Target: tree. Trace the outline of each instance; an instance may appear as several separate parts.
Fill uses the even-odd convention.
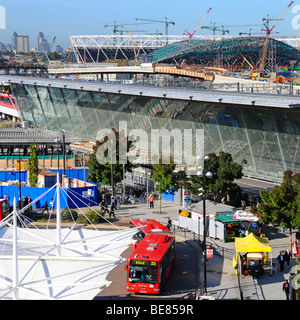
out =
[[[231,154],[223,152],[220,152],[218,156],[214,153],[208,154],[210,158],[205,164],[205,172],[211,171],[213,174],[212,178],[206,180],[206,192],[213,193],[215,202],[217,200],[218,196],[222,193],[234,194],[241,193],[241,189],[232,181],[242,178],[242,165],[237,163],[233,161]],[[195,175],[191,177],[190,184],[186,184],[185,188],[195,194],[199,194],[199,188],[202,188],[202,177],[197,177],[199,176]]]
[[[155,186],[155,190],[157,190],[160,195],[160,200],[159,213],[161,213],[161,207],[162,193],[166,191],[172,190],[172,192],[176,191],[178,190],[180,185],[179,183],[178,174],[174,174],[175,166],[174,161],[171,157],[169,164],[163,164],[162,162],[162,158],[161,156],[158,164],[153,164],[152,180],[153,180]]]
[[[102,141],[96,141],[96,144],[93,148],[93,153],[88,164],[89,169],[87,177],[89,181],[97,183],[101,183],[103,185],[111,184],[111,161],[107,161],[104,163],[99,158],[99,154],[97,154],[98,149],[107,142],[110,137],[106,136]],[[116,148],[113,152],[113,156],[116,160],[116,162],[113,166],[113,182],[114,186],[118,183],[122,181],[123,177],[123,165],[120,161],[120,137],[119,133],[112,129],[116,144]],[[131,172],[135,166],[129,160],[125,165],[125,171]],[[132,145],[133,142],[129,142],[127,137],[127,143],[126,150],[128,151]],[[108,148],[104,153],[104,157],[110,158],[109,155],[110,150]]]
[[[38,163],[36,148],[36,146],[37,145],[34,144],[30,145],[30,157],[28,160],[28,176],[29,184],[31,187],[35,187],[37,185],[38,179],[38,174],[39,170]]]
[[[292,170],[288,170],[284,172],[283,179],[281,185],[276,186],[270,191],[261,191],[260,194],[262,201],[257,207],[252,207],[251,211],[259,216],[259,221],[265,224],[273,222],[277,222],[283,227],[289,229],[290,233],[290,246],[292,246],[292,227],[300,226],[300,173],[293,174]]]

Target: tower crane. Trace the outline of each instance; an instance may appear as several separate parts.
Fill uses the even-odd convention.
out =
[[[113,25],[109,25],[109,24],[104,25],[104,28],[111,27],[113,27],[113,33],[115,36],[116,32],[122,32],[118,29],[120,28],[123,28],[123,26],[134,25],[148,24],[152,24],[150,23],[141,23],[125,24],[117,24],[117,23],[115,20]]]
[[[202,19],[199,23],[196,28],[192,34],[190,33],[185,29],[186,34],[185,32],[184,35],[188,35],[190,40],[191,38],[192,40],[192,38],[198,29],[205,19],[208,14],[211,10],[213,8],[209,8],[208,10]]]
[[[55,35],[51,43],[49,51],[51,53],[52,52],[52,48],[55,42],[56,38],[56,37]],[[45,53],[45,54],[47,58],[49,64],[50,62],[50,60],[48,55],[46,51]]]
[[[117,30],[115,31],[120,32],[120,35],[123,35],[123,31],[124,32],[130,33],[130,31],[135,32],[143,32],[144,33],[148,31],[144,30],[128,30],[120,29],[122,30]]]
[[[208,29],[213,31],[213,35],[215,35],[215,31],[219,31],[222,32],[222,35],[226,35],[224,34],[229,33],[229,30],[225,30],[224,27],[225,26],[215,26],[215,22],[214,22],[212,27],[208,26],[202,26],[201,29]],[[223,29],[218,29],[221,28]]]
[[[262,50],[261,59],[259,69],[261,71],[263,71],[265,65],[268,48],[269,43],[270,39],[270,35],[272,31],[288,10],[294,2],[292,0],[283,12],[280,17],[279,17],[271,28],[271,30],[264,22],[264,27],[267,29],[263,29],[261,30],[266,31],[266,38],[265,38]]]
[[[145,21],[156,22],[160,23],[164,23],[165,25],[165,35],[168,36],[168,28],[169,24],[171,24],[175,25],[175,22],[169,21],[168,20],[167,16],[166,18],[165,16],[165,21],[156,20],[146,19],[136,18],[136,20]]]
[[[266,25],[269,29],[269,22],[275,20],[273,21],[277,21],[279,19],[275,19],[269,18],[269,15],[267,15],[267,17],[262,19],[263,22],[266,21]],[[281,18],[280,20],[282,20]]]
[[[251,30],[253,29],[249,29],[249,32],[248,33],[240,32],[239,33],[240,37],[242,35],[249,35],[250,36],[254,34],[255,35],[260,34],[262,33],[252,33],[252,31]],[[273,32],[274,35],[274,33],[278,34],[280,32]]]

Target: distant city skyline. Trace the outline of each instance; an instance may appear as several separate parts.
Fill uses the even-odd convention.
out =
[[[115,20],[118,25],[123,25],[124,34],[128,34],[128,29],[134,34],[154,33],[159,32],[165,35],[165,23],[153,23],[140,25],[135,23],[147,23],[143,21],[136,21],[136,18],[164,21],[166,16],[170,22],[176,22],[169,25],[169,35],[179,35],[184,33],[186,29],[192,33],[207,11],[210,6],[212,9],[201,26],[213,27],[214,22],[219,28],[223,26],[230,31],[229,35],[237,35],[241,32],[249,34],[250,28],[253,35],[266,35],[260,30],[264,27],[262,19],[269,15],[271,27],[291,1],[253,0],[248,2],[233,0],[211,0],[195,2],[194,0],[178,1],[166,0],[162,1],[152,0],[150,5],[137,0],[130,0],[125,4],[120,0],[116,0],[112,3],[96,0],[88,0],[84,2],[80,0],[45,0],[41,2],[30,0],[0,0],[0,5],[5,8],[6,16],[5,29],[0,29],[0,42],[12,45],[12,36],[14,32],[29,37],[29,48],[38,48],[38,34],[42,31],[49,44],[56,36],[56,43],[66,49],[71,47],[69,36],[74,35],[90,35],[113,34],[113,26]],[[300,32],[300,4],[296,0],[278,24],[274,30],[274,36],[298,36]],[[200,27],[195,35],[212,35],[212,29],[204,29]],[[112,25],[105,29],[104,25]],[[222,33],[216,30],[216,34]]]

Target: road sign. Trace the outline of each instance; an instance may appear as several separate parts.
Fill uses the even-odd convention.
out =
[[[191,197],[186,196],[184,200],[186,203],[189,203],[191,199],[189,198]]]
[[[207,249],[206,252],[206,258],[213,258],[213,249]]]

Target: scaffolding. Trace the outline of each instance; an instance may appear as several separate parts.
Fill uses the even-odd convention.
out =
[[[249,60],[253,66],[258,68],[265,37],[258,36],[260,37],[250,36],[252,37],[224,38],[217,40],[194,40],[177,42],[164,47],[153,52],[148,55],[149,60],[154,63],[165,62],[171,63],[175,60],[185,59],[189,65],[195,63],[207,66],[221,66],[226,65],[225,60],[228,68],[232,67],[234,68],[243,64],[243,56],[247,57],[248,62]],[[300,61],[300,51],[290,45],[278,40],[271,38],[269,44],[269,58],[267,62],[267,69],[273,72],[280,63],[291,60]]]

